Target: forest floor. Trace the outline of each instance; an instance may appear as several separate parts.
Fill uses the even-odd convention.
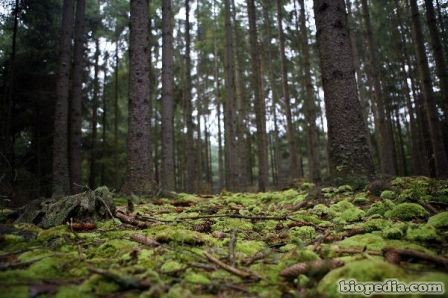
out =
[[[134,211],[127,214],[127,198],[115,197],[117,219],[64,225],[43,229],[31,224],[8,224],[5,215],[9,210],[0,211],[0,268],[0,297],[284,297],[339,297],[337,281],[342,278],[363,281],[380,281],[393,278],[403,282],[426,281],[440,281],[448,285],[448,203],[448,180],[438,181],[423,177],[396,178],[386,185],[371,185],[369,190],[355,191],[347,185],[317,189],[310,183],[302,183],[295,188],[284,191],[261,193],[224,193],[214,196],[200,196],[181,194],[175,199],[147,200],[133,196]]]

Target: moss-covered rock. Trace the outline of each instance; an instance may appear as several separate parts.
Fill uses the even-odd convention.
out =
[[[429,213],[420,205],[415,203],[402,203],[397,205],[393,208],[393,209],[386,212],[385,216],[389,218],[394,218],[402,220],[409,220],[426,217]]]
[[[448,227],[448,212],[442,212],[440,213],[435,215],[429,218],[427,223],[438,229],[447,229]]]
[[[408,228],[406,234],[406,239],[414,241],[430,241],[439,240],[440,238],[435,227],[429,224],[421,224],[423,225],[419,225],[413,226]]]
[[[380,197],[383,199],[387,199],[392,200],[396,199],[397,196],[395,192],[390,190],[385,190],[381,193]]]

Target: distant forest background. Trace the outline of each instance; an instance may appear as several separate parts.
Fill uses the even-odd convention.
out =
[[[201,193],[212,193],[223,191],[251,191],[283,188],[300,179],[317,182],[349,179],[352,183],[377,176],[420,175],[445,178],[448,174],[448,68],[448,2],[441,0],[336,1],[272,0],[127,0],[4,0],[0,6],[0,130],[0,199],[11,200],[19,204],[33,198],[79,192],[85,186],[92,188],[102,185],[127,193],[148,193],[148,189]]]

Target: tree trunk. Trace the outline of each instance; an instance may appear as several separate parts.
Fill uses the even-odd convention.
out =
[[[96,185],[97,165],[96,167],[97,153],[97,147],[96,143],[97,139],[98,108],[99,86],[99,58],[100,54],[99,43],[99,38],[95,37],[95,49],[94,64],[94,70],[93,93],[92,104],[91,131],[91,147],[89,169],[89,186],[91,189],[95,189]]]
[[[257,138],[258,172],[258,187],[259,191],[265,191],[269,181],[268,178],[268,155],[266,133],[266,111],[264,92],[262,85],[262,77],[260,65],[260,61],[258,41],[258,36],[256,24],[256,9],[254,0],[247,0],[249,24],[250,43],[250,47],[252,67],[253,85],[255,97],[255,101],[254,103],[255,107],[257,134]]]
[[[114,73],[115,77],[114,88],[114,171],[118,171],[118,162],[119,156],[118,143],[118,139],[119,111],[119,106],[118,102],[119,98],[119,82],[118,84],[119,76],[119,37],[120,35],[118,30],[116,27],[116,31],[115,58]],[[119,175],[114,175],[115,179],[114,180],[114,185],[116,189],[119,189],[120,185],[119,179]]]
[[[427,22],[429,29],[431,41],[431,45],[433,52],[437,74],[439,81],[439,87],[441,91],[442,99],[442,109],[443,109],[445,118],[448,118],[448,73],[447,66],[444,55],[441,40],[439,33],[435,14],[432,0],[425,0]]]
[[[418,7],[416,0],[410,0],[413,28],[414,28],[415,46],[418,63],[418,67],[423,95],[425,112],[427,117],[430,137],[436,174],[437,177],[446,177],[448,174],[448,162],[439,121],[438,114],[433,92],[431,79],[424,43],[424,39],[420,22]]]
[[[310,54],[310,49],[309,49],[307,28],[306,24],[305,7],[303,0],[299,0],[300,6],[300,29],[302,33],[302,42],[303,58],[304,65],[303,65],[305,89],[305,117],[307,129],[307,135],[308,143],[307,141],[309,170],[309,178],[315,182],[319,182],[321,178],[320,173],[320,159],[319,154],[318,131],[316,124],[316,108],[314,96],[314,91],[311,77]]]
[[[103,67],[104,71],[104,81],[103,85],[102,104],[102,121],[101,119],[102,127],[102,138],[101,136],[102,141],[101,143],[102,147],[101,152],[102,150],[101,156],[103,159],[101,166],[101,185],[107,185],[105,176],[106,166],[104,160],[107,156],[107,141],[106,139],[107,135],[106,136],[107,128],[107,105],[106,88],[105,88],[107,80],[107,60],[106,60]]]
[[[74,13],[74,4],[73,0],[64,0],[61,33],[61,39],[60,54],[58,70],[58,76],[56,84],[56,101],[54,119],[53,154],[53,196],[61,196],[69,194],[70,190],[68,155],[68,105],[71,57],[72,52],[71,43],[73,31]]]
[[[185,99],[184,108],[185,120],[187,129],[186,152],[187,156],[186,165],[187,179],[186,184],[186,188],[187,192],[192,193],[196,191],[195,187],[197,183],[195,181],[197,177],[195,171],[195,159],[193,158],[194,154],[194,146],[193,133],[194,131],[192,111],[191,78],[191,58],[190,54],[191,50],[190,23],[190,0],[185,0],[186,19],[185,26],[185,95]]]
[[[73,68],[73,82],[72,97],[70,105],[70,136],[69,152],[70,180],[71,192],[73,195],[82,191],[81,180],[81,158],[82,136],[81,130],[82,122],[82,89],[84,65],[84,36],[85,0],[77,0],[76,10],[75,29],[74,59]]]
[[[344,0],[314,0],[314,6],[317,34],[317,39],[322,76],[323,86],[325,97],[326,113],[328,124],[328,150],[330,174],[333,178],[354,179],[371,178],[374,174],[374,167],[367,140],[368,136],[367,129],[363,120],[361,108],[357,94],[352,55]]]
[[[235,96],[234,63],[234,56],[231,17],[230,5],[229,0],[224,0],[225,8],[225,79],[226,99],[224,105],[224,116],[225,152],[225,164],[226,188],[231,191],[235,190],[237,186],[237,179],[238,175],[237,168],[237,163],[238,159],[236,141],[236,109]]]
[[[300,177],[301,170],[299,162],[297,141],[296,140],[296,135],[292,120],[292,116],[290,100],[289,88],[288,83],[287,62],[285,52],[285,39],[283,27],[282,22],[282,9],[281,0],[276,0],[277,10],[277,21],[281,67],[281,74],[283,93],[284,104],[287,123],[287,128],[286,126],[287,134],[288,144],[290,159],[290,179],[294,180]]]
[[[162,110],[162,153],[161,176],[160,174],[163,189],[167,191],[175,191],[175,175],[174,152],[173,127],[174,108],[173,93],[173,81],[174,77],[173,68],[173,38],[172,15],[172,11],[171,0],[163,0],[162,5],[162,20],[163,24],[162,31]]]
[[[388,115],[381,84],[379,65],[377,51],[377,46],[373,36],[372,28],[370,20],[370,15],[367,0],[361,0],[364,20],[366,26],[368,58],[370,78],[372,79],[374,100],[376,105],[376,110],[378,118],[378,125],[379,135],[378,143],[381,169],[381,173],[387,175],[396,175],[396,171],[394,153],[394,146],[391,127],[390,126],[390,119]]]
[[[154,182],[151,176],[150,151],[150,120],[149,88],[150,84],[149,79],[149,32],[148,0],[131,0],[130,5],[131,9],[130,26],[129,74],[129,108],[127,150],[127,170],[126,181],[123,189],[124,193],[131,194],[150,194],[154,192]]]

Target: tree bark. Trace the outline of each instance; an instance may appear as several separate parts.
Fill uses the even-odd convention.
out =
[[[89,167],[89,186],[91,189],[95,189],[96,185],[97,165],[96,167],[97,153],[97,134],[98,112],[99,84],[99,60],[100,52],[99,43],[99,39],[95,36],[95,42],[94,69],[93,93],[92,104],[91,130],[91,147]]]
[[[257,134],[257,138],[258,172],[258,187],[259,191],[265,191],[269,181],[268,178],[268,156],[266,132],[266,111],[264,92],[262,85],[262,76],[261,72],[259,51],[257,27],[256,22],[256,9],[254,0],[247,0],[248,15],[249,21],[250,47],[252,67],[252,77],[255,97],[255,101],[254,103],[255,107]]]
[[[70,184],[71,192],[73,195],[82,191],[81,180],[81,158],[82,136],[81,130],[82,120],[82,89],[84,65],[84,41],[85,27],[84,23],[85,15],[85,0],[77,0],[76,8],[75,29],[74,57],[73,70],[73,80],[72,97],[70,105],[70,135],[69,154],[70,176]]]
[[[173,72],[173,38],[172,15],[172,11],[171,0],[163,0],[162,5],[162,44],[162,126],[162,149],[161,180],[162,187],[166,191],[175,191],[175,174],[174,151],[173,119],[174,115],[173,86],[174,73]]]
[[[352,52],[346,18],[344,0],[314,0],[314,6],[318,45],[328,125],[328,150],[330,174],[334,178],[351,179],[372,178],[374,171],[373,163],[367,140],[368,136],[366,127],[363,118],[357,92],[354,72]]]
[[[292,116],[288,81],[287,62],[285,52],[285,39],[282,21],[282,9],[281,0],[276,0],[277,10],[277,22],[280,54],[282,86],[285,111],[287,123],[287,128],[286,126],[287,134],[288,144],[290,159],[290,179],[294,180],[295,179],[299,178],[302,171],[299,162],[297,141],[296,140],[296,135],[294,127],[292,120]]]
[[[53,196],[61,196],[69,194],[70,190],[68,154],[68,105],[71,57],[72,52],[71,43],[73,33],[74,11],[74,0],[64,0],[61,33],[61,38],[60,53],[58,69],[58,76],[56,84],[56,99],[54,119],[53,154],[53,163],[52,167],[53,179]]]
[[[120,34],[117,27],[116,30],[116,35],[115,54],[114,77],[115,75],[114,82],[114,146],[113,151],[114,149],[114,170],[118,172],[118,163],[119,155],[118,144],[118,140],[119,110],[119,102],[118,104],[119,96],[119,85],[118,81],[119,77],[119,40]],[[115,188],[119,190],[120,184],[119,179],[119,175],[115,175],[114,184]]]
[[[442,104],[441,106],[444,112],[445,119],[448,119],[448,73],[447,66],[444,55],[440,35],[438,29],[437,22],[434,9],[432,0],[425,0],[426,12],[426,17],[431,39],[431,46],[433,51],[436,69],[437,75],[439,79],[439,86],[441,91],[442,99]]]
[[[230,4],[228,0],[224,0],[225,8],[225,78],[226,99],[224,105],[224,116],[225,152],[225,164],[226,188],[231,191],[235,190],[237,186],[237,179],[238,175],[237,170],[237,163],[238,159],[236,141],[236,109],[235,96],[234,63],[234,55],[231,18]]]
[[[316,123],[316,108],[314,96],[314,91],[311,78],[310,51],[308,41],[308,35],[306,23],[305,8],[304,0],[299,0],[300,8],[300,29],[302,33],[302,40],[303,60],[304,64],[303,66],[305,89],[305,117],[307,132],[307,136],[308,142],[307,142],[309,170],[309,178],[315,182],[319,182],[321,178],[320,173],[320,164],[318,136],[318,129]]]
[[[443,137],[439,121],[437,109],[432,88],[432,84],[428,62],[425,50],[424,41],[419,15],[418,6],[416,0],[410,0],[413,28],[414,28],[415,46],[418,64],[418,68],[422,87],[424,102],[424,106],[429,128],[429,132],[433,154],[433,157],[435,165],[436,176],[440,178],[448,176],[448,164]]]
[[[130,5],[131,9],[130,26],[129,76],[129,115],[128,119],[127,160],[127,172],[125,184],[123,188],[123,192],[129,194],[150,194],[154,192],[154,182],[151,176],[150,151],[150,126],[149,81],[149,32],[148,0],[131,0]]]
[[[378,118],[378,125],[377,129],[379,130],[378,138],[378,143],[381,169],[381,173],[387,175],[396,175],[396,171],[394,153],[394,146],[390,121],[391,121],[388,115],[381,84],[379,65],[377,51],[377,46],[373,36],[372,27],[370,20],[370,15],[367,0],[361,0],[364,20],[366,28],[369,71],[373,86],[373,93],[376,106],[376,110]]]

